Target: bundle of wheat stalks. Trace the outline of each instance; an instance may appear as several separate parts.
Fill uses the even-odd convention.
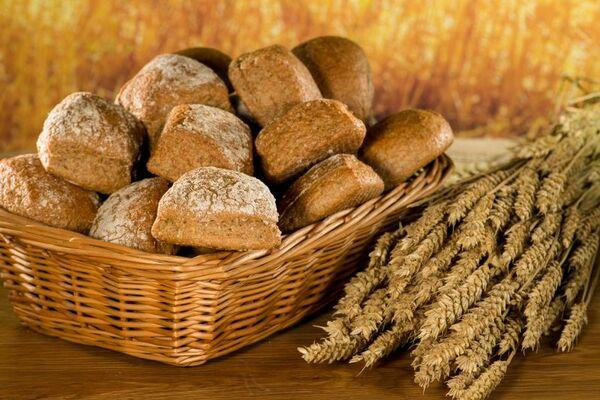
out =
[[[352,362],[363,361],[368,368],[401,346],[411,344],[416,383],[425,388],[433,381],[446,381],[450,396],[461,399],[484,399],[499,384],[516,352],[536,349],[542,336],[558,329],[562,330],[557,345],[562,352],[571,349],[586,322],[586,313],[598,275],[593,269],[600,237],[600,102],[580,108],[568,108],[561,116],[552,133],[522,147],[514,161],[496,170],[455,185],[432,198],[421,217],[409,225],[381,236],[371,254],[368,266],[347,284],[344,296],[336,306],[336,317],[323,328],[330,336],[299,351],[307,362],[329,362],[348,359]]]

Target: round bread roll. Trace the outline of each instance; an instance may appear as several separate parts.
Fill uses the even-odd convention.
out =
[[[383,179],[387,189],[391,189],[407,179],[420,169],[441,155],[453,143],[453,132],[447,121],[438,113],[431,111],[412,109],[407,109],[384,119],[369,129],[364,145],[360,152],[360,158],[372,167]]]
[[[237,93],[256,121],[263,126],[280,117],[296,104],[316,99],[321,98],[321,93],[306,67],[287,49],[280,45],[274,45],[241,55],[230,64],[229,71],[229,77]]]
[[[159,202],[157,217],[152,229],[153,236],[161,241],[182,245],[218,249],[238,250],[257,249],[268,249],[278,246],[282,240],[277,224],[278,217],[275,200],[266,185],[259,180],[240,172],[212,167],[202,167],[186,173],[171,187]]]
[[[169,187],[169,183],[161,177],[155,177],[136,182],[112,194],[100,207],[90,230],[90,236],[97,239],[152,253],[174,254],[178,250],[176,246],[156,240],[151,234],[151,228],[155,219],[159,201]]]
[[[151,149],[158,136],[168,114],[175,105],[192,103],[211,105],[228,111],[232,111],[225,83],[208,67],[188,57],[174,54],[164,54],[156,57],[147,64],[128,82],[121,89],[116,98],[116,102],[124,107],[143,122],[148,132]]]
[[[68,96],[52,109],[44,123],[42,131],[38,138],[37,145],[40,160],[47,171],[86,189],[108,194],[115,191],[131,182],[135,164],[138,160],[144,133],[142,124],[121,107],[93,94],[85,92],[77,92]]]
[[[186,172],[199,167],[210,166],[240,171],[249,175],[253,175],[253,139],[249,127],[233,114],[215,107],[197,104],[191,105],[180,105],[173,108],[157,141],[153,152],[147,164],[148,170],[173,182]]]
[[[331,157],[314,166],[304,175],[294,182],[284,194],[278,207],[281,213],[280,226],[284,231],[292,231],[320,220],[339,211],[359,205],[378,196],[383,192],[384,184],[380,177],[367,165],[359,161],[354,155],[344,154],[338,154]]]
[[[228,67],[232,60],[230,56],[217,49],[208,47],[195,47],[181,50],[175,53],[176,54],[185,56],[193,59],[207,66],[214,71],[225,84],[230,92],[234,91],[228,76]]]
[[[262,129],[256,140],[256,147],[266,178],[274,184],[279,184],[303,172],[311,166],[334,154],[356,152],[362,144],[366,131],[364,124],[351,113],[344,104],[338,101],[329,99],[319,99],[296,105],[283,116]]]
[[[44,169],[37,155],[33,154],[28,154],[0,160],[0,207],[12,213],[58,228],[70,230],[82,233],[87,233],[93,221],[100,204],[99,196],[94,192],[83,189],[49,173]]]
[[[346,104],[356,117],[365,121],[371,116],[374,91],[371,71],[367,57],[362,48],[354,42],[345,38],[334,36],[324,36],[309,40],[295,47],[292,51],[307,67],[324,97],[338,100]]]

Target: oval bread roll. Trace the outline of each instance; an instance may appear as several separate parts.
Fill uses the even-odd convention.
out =
[[[287,49],[280,45],[274,45],[241,55],[230,64],[229,71],[229,77],[237,93],[256,121],[263,126],[285,114],[289,109],[299,103],[321,98],[321,93],[306,67]]]
[[[278,217],[275,200],[266,185],[259,180],[240,172],[212,167],[202,167],[186,173],[171,187],[159,202],[157,218],[152,228],[152,233],[155,238],[170,243],[189,246],[231,250],[268,249],[278,246],[282,240],[277,224]]]
[[[331,157],[314,166],[304,175],[294,182],[284,194],[280,202],[279,207],[281,213],[280,226],[284,231],[292,231],[320,220],[339,211],[359,205],[381,194],[384,188],[384,184],[380,177],[367,165],[359,161],[355,156],[347,154],[339,154]]]
[[[147,64],[129,81],[123,86],[117,96],[116,101],[143,122],[148,132],[151,149],[169,113],[175,105],[191,103],[204,104],[220,108],[228,111],[232,111],[225,83],[208,67],[188,57],[174,54],[164,54],[156,57]]]
[[[233,114],[215,107],[197,104],[176,106],[170,113],[163,129],[155,145],[154,150],[147,164],[148,170],[173,182],[186,172],[199,167],[210,166],[240,171],[249,175],[253,175],[253,139],[249,127]]]
[[[144,133],[142,124],[119,105],[115,105],[100,97],[86,92],[77,92],[68,96],[52,109],[44,123],[42,131],[38,138],[37,145],[40,160],[47,171],[86,189],[108,194],[128,185],[131,181],[135,164],[138,160]]]
[[[303,172],[313,165],[334,154],[356,152],[361,145],[365,136],[366,130],[364,124],[351,113],[344,104],[338,101],[329,99],[321,99],[299,104],[292,108],[282,117],[263,128],[256,140],[256,147],[265,174],[268,180],[275,184],[279,184]]]
[[[230,92],[234,91],[228,76],[228,67],[232,60],[230,56],[217,49],[208,47],[195,47],[193,48],[189,48],[178,51],[174,54],[182,55],[193,59],[205,65],[214,71],[225,84]]]
[[[360,152],[360,158],[372,167],[383,179],[387,189],[391,189],[407,179],[420,169],[441,155],[453,143],[453,132],[447,121],[439,114],[435,112],[415,109],[408,109],[386,118],[369,129],[364,145]]]
[[[174,254],[177,250],[176,246],[156,240],[151,234],[151,228],[155,220],[159,200],[169,188],[169,183],[162,178],[158,177],[136,182],[112,194],[100,207],[90,230],[90,236],[101,240],[152,253]]]
[[[371,71],[367,57],[362,48],[354,42],[345,38],[334,36],[322,36],[307,41],[295,47],[292,51],[307,67],[324,97],[338,100],[344,103],[360,120],[366,120],[371,116],[374,91]]]
[[[54,227],[83,233],[87,233],[93,221],[100,203],[98,195],[94,192],[83,189],[49,173],[44,169],[37,155],[33,154],[28,154],[0,160],[0,206],[10,212]]]

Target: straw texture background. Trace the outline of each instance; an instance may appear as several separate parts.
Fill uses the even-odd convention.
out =
[[[534,134],[545,121],[552,118],[563,98],[600,76],[600,3],[596,0],[436,0],[424,1],[402,0],[276,0],[260,1],[212,0],[171,0],[159,1],[137,0],[0,0],[0,152],[32,149],[42,123],[49,110],[66,95],[77,90],[88,90],[109,97],[146,62],[158,54],[198,45],[218,47],[233,56],[263,46],[278,43],[291,47],[310,37],[327,34],[348,36],[364,47],[372,66],[376,91],[375,105],[379,117],[409,106],[435,109],[448,118],[455,131],[469,136]]]

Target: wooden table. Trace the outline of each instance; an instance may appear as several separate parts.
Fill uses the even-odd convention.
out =
[[[311,342],[322,334],[314,325],[324,324],[328,315],[323,315],[248,348],[198,367],[179,368],[139,359],[102,349],[70,343],[36,333],[20,325],[10,310],[5,289],[0,289],[0,399],[180,399],[299,399],[443,399],[445,391],[440,387],[431,388],[424,394],[412,381],[413,375],[405,352],[399,354],[392,360],[359,375],[360,366],[343,364],[309,366],[301,360],[296,348]],[[597,292],[591,308],[589,325],[575,350],[567,354],[558,353],[546,345],[537,352],[514,360],[504,381],[491,398],[496,399],[600,399],[600,296]]]

